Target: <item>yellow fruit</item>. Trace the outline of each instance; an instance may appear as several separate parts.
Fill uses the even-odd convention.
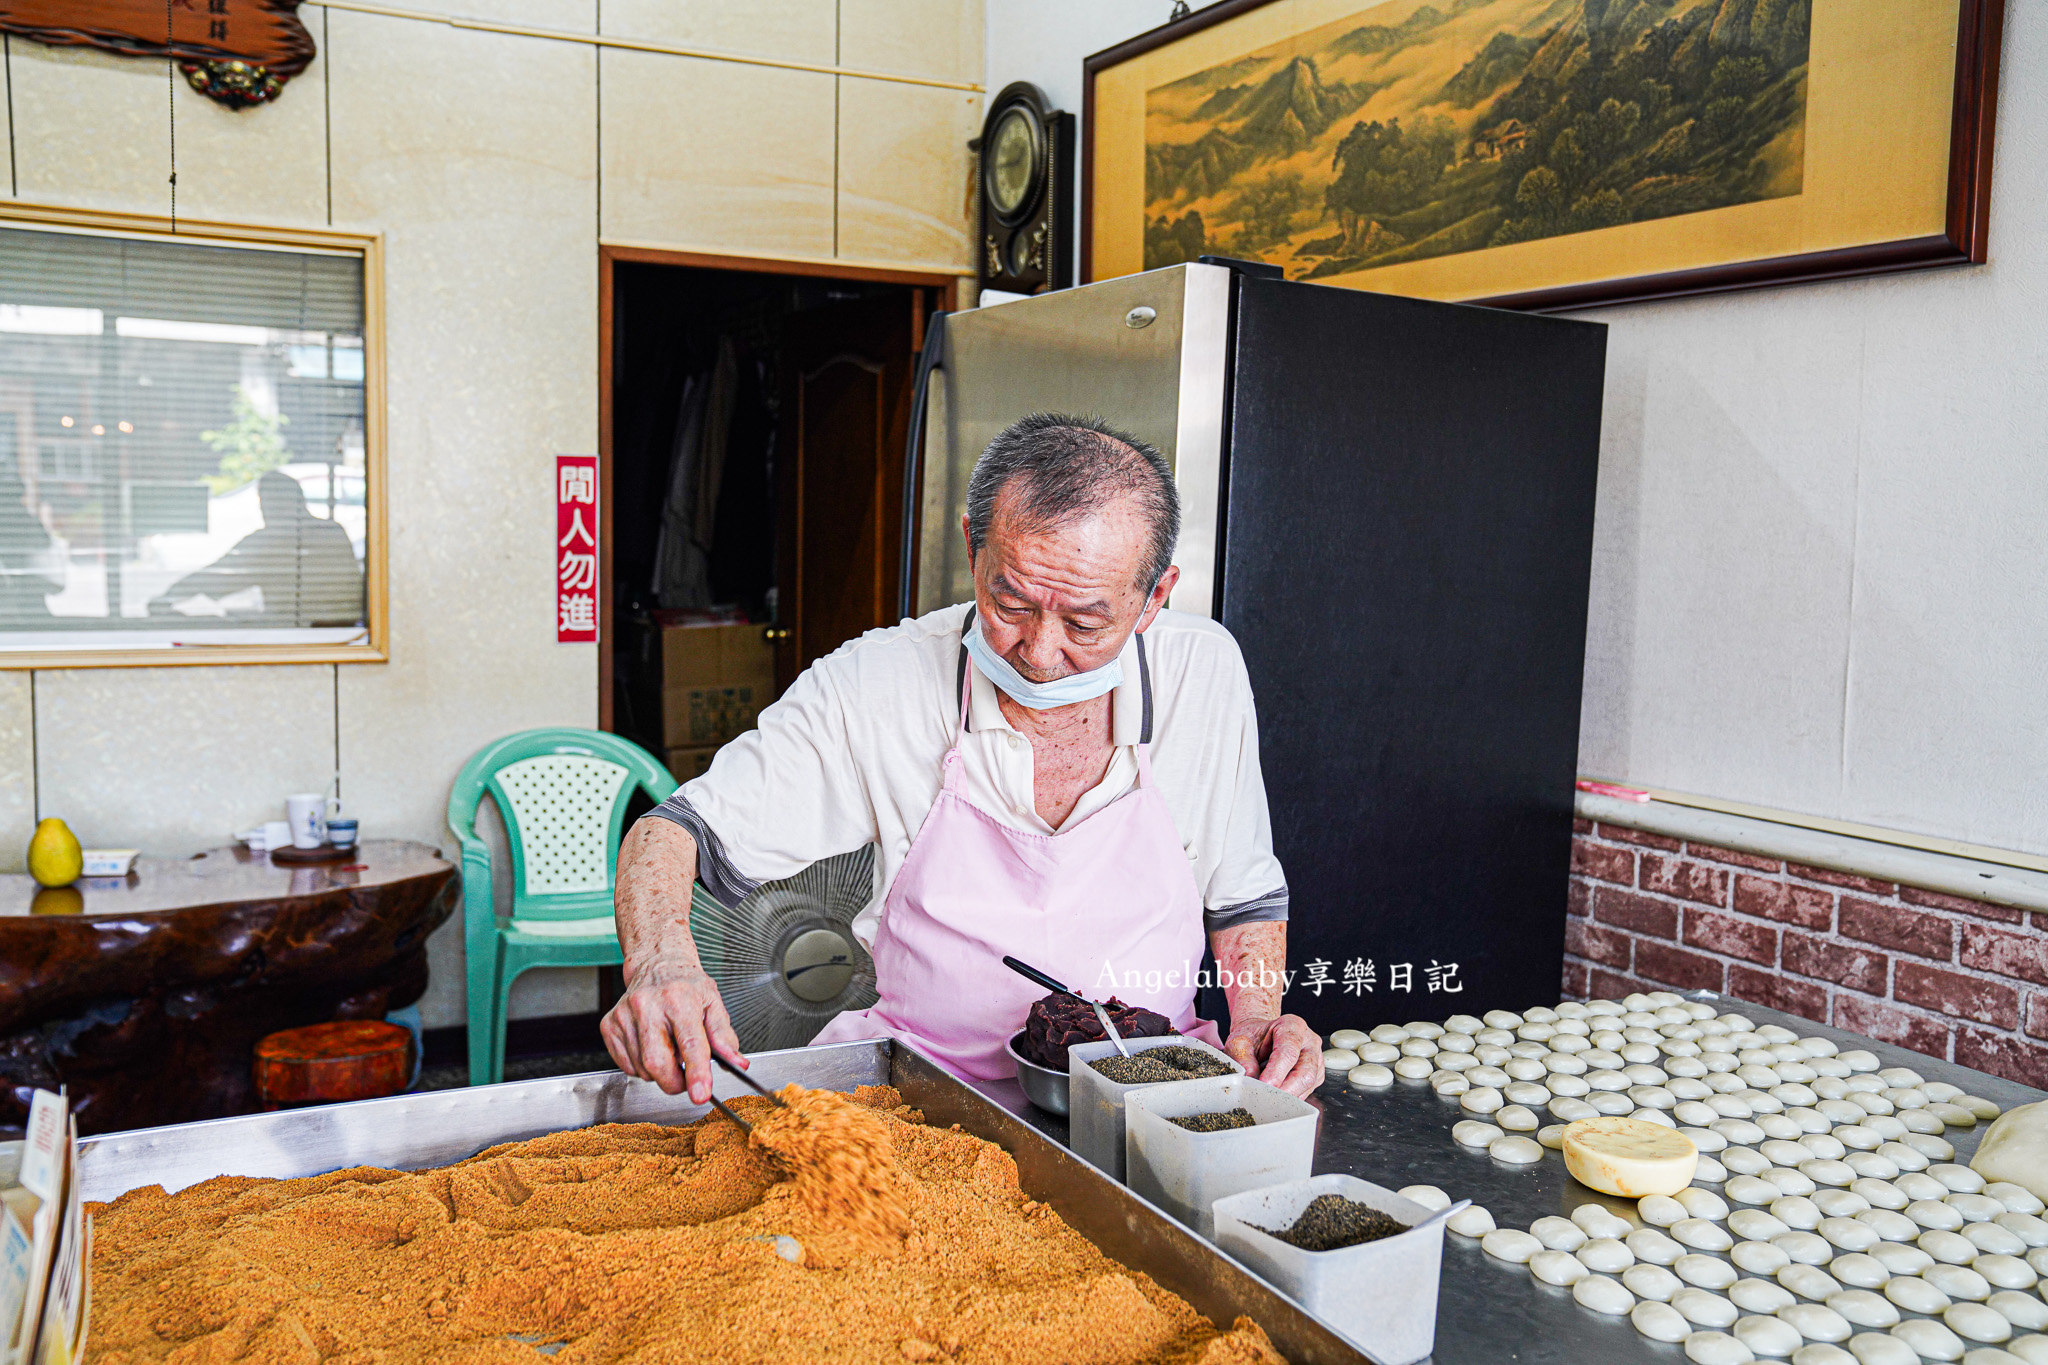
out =
[[[40,821],[30,841],[27,860],[30,873],[37,882],[46,887],[66,886],[75,881],[83,870],[82,846],[62,820],[52,817]]]

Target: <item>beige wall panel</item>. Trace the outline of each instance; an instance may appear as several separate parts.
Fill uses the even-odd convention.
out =
[[[42,813],[64,819],[86,846],[135,847],[155,856],[182,856],[231,842],[234,834],[267,819],[283,819],[286,795],[326,789],[334,774],[334,671],[331,665],[306,666],[117,668],[38,671],[34,711]]]
[[[832,252],[833,76],[607,49],[603,57],[603,233],[608,239],[771,253],[829,256]]]
[[[970,0],[841,0],[839,64],[850,68],[908,74],[979,84],[983,80],[985,64],[983,6]]]
[[[86,49],[50,47],[15,37],[9,44],[17,198],[87,208],[162,214],[170,209],[167,83],[163,62],[118,57]]]
[[[0,672],[0,873],[16,873],[24,869],[26,845],[35,824],[34,791],[35,787],[32,685],[30,672]]]
[[[556,646],[553,637],[553,455],[596,449],[595,52],[589,48],[332,10],[329,23],[335,223],[386,236],[391,663],[341,668],[339,706],[346,795],[368,836],[399,835],[454,849],[443,820],[451,780],[472,752],[507,732],[543,725],[594,725],[597,660],[593,646]],[[434,1023],[460,1020],[461,979],[442,943],[425,1011]]]
[[[399,0],[391,7],[495,23],[591,34],[596,29],[598,0]],[[310,4],[307,13],[314,12]]]
[[[287,86],[277,104],[236,112],[203,97],[181,77],[172,88],[160,60],[122,58],[89,50],[52,48],[17,38],[10,41],[17,198],[60,205],[160,214],[170,212],[170,97],[177,101],[178,214],[182,217],[305,226],[325,221],[325,63],[320,59]],[[316,42],[321,31],[318,11],[307,11]]]
[[[840,98],[839,254],[851,258],[953,268],[968,262],[967,142],[978,133],[981,99],[970,92],[843,77]]]
[[[180,217],[315,227],[326,222],[326,64],[324,51],[304,72],[290,81],[275,104],[235,112],[198,93],[181,77],[177,86],[178,213]],[[321,41],[321,10],[303,11],[317,45]],[[158,70],[158,95],[163,82]]]
[[[605,0],[600,18],[605,35],[715,51],[770,56],[783,60],[830,65],[834,60],[835,0],[690,0]]]

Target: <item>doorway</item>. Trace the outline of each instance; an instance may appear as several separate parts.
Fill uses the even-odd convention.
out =
[[[932,274],[607,247],[601,262],[602,397],[600,725],[663,757],[679,781],[694,776],[810,663],[866,630],[895,623],[903,555],[917,548],[901,534],[903,462],[916,357],[930,313],[953,306],[954,279]]]

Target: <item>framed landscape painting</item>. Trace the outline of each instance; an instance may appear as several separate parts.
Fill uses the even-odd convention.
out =
[[[1083,183],[1083,279],[1102,279],[1212,254],[1265,261],[1300,279],[1420,297],[1549,310],[1984,260],[2002,0],[1225,0],[1088,59]]]

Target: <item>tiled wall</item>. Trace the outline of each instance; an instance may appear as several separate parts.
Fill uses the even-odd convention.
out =
[[[616,49],[310,5],[300,9],[320,54],[273,106],[231,113],[165,77],[164,63],[6,40],[0,106],[0,195],[40,203],[161,215],[168,211],[169,101],[175,101],[180,216],[382,233],[385,242],[391,663],[379,665],[0,672],[0,869],[16,868],[37,813],[62,815],[88,842],[190,853],[273,815],[285,792],[323,788],[334,774],[365,834],[449,845],[443,815],[450,780],[469,753],[511,729],[596,722],[596,648],[553,643],[551,456],[597,449],[597,244],[602,239],[732,254],[835,256],[955,273],[967,268],[965,143],[979,128],[978,92]],[[422,0],[405,8],[966,83],[982,80],[982,6],[975,0],[765,0],[719,5],[664,0]],[[515,992],[514,1015],[588,1009],[595,1000],[591,973],[534,974]],[[462,1019],[460,935],[452,924],[434,940],[430,1024]]]
[[[1651,985],[1721,992],[2035,1086],[2047,1085],[2048,994],[2048,915],[1700,844],[1608,824],[1576,822],[1563,988],[1568,996],[1616,996]]]

